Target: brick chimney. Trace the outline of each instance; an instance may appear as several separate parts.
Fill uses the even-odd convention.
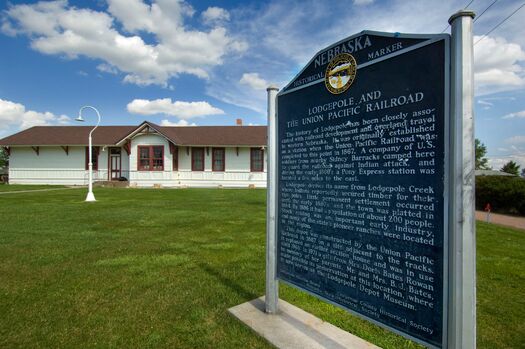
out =
[[[238,118],[237,120],[236,118],[236,126],[242,126],[243,122],[242,123],[242,119]]]

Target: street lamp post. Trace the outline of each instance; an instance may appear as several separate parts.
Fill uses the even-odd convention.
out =
[[[91,106],[84,106],[80,108],[78,118],[75,119],[75,121],[83,122],[85,121],[82,117],[82,110],[86,108],[90,108],[94,110],[98,117],[98,121],[95,127],[91,130],[89,134],[88,149],[89,154],[88,173],[88,192],[87,196],[85,200],[87,202],[92,202],[96,201],[92,188],[93,184],[92,171],[93,167],[92,156],[92,134],[99,125],[101,120],[100,114],[97,109]]]

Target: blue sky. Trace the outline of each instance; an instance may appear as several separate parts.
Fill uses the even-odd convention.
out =
[[[170,0],[22,1],[3,2],[0,6],[0,138],[34,125],[72,124],[81,106],[92,105],[98,108],[106,125],[136,125],[145,120],[167,125],[233,125],[238,117],[246,124],[266,125],[266,86],[272,82],[282,88],[317,51],[330,44],[365,29],[411,33],[440,33],[446,28],[450,15],[465,6],[468,1],[391,1],[361,0],[330,2],[309,0],[297,1],[182,1]],[[489,35],[477,42],[482,36],[521,5],[522,1],[505,0],[497,2],[474,23],[476,96],[475,101],[476,136],[487,145],[491,165],[498,170],[505,161],[515,160],[525,168],[525,7]],[[474,0],[469,8],[480,14],[494,0]],[[85,118],[95,120],[87,110]]]

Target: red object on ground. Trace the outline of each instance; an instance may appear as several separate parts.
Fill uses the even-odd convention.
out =
[[[491,212],[491,207],[490,203],[487,203],[484,210],[487,212]]]

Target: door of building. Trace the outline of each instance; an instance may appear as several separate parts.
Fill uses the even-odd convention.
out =
[[[121,148],[111,148],[109,149],[110,163],[110,180],[119,180],[122,175],[121,172],[121,164],[122,166],[121,157]]]

